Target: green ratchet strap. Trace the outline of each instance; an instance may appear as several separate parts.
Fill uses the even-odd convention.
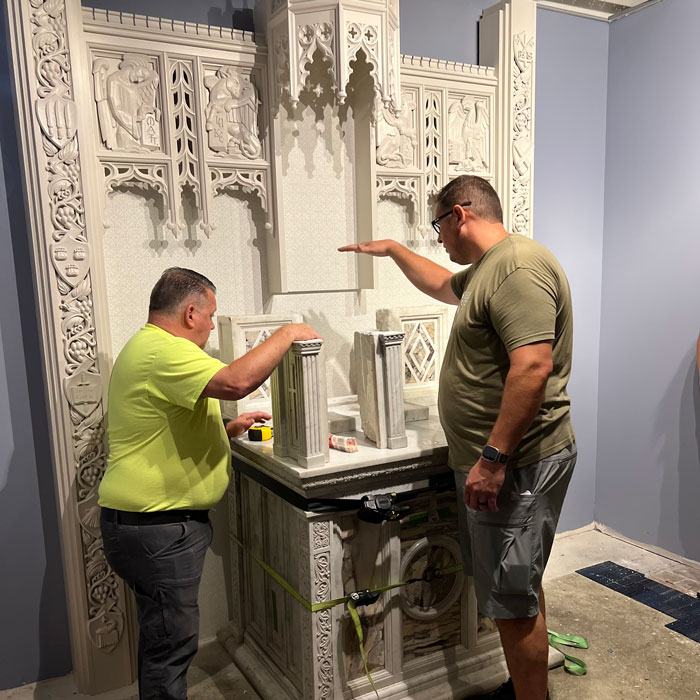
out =
[[[587,671],[587,665],[581,660],[562,651],[557,645],[558,644],[581,649],[589,649],[588,641],[584,638],[579,636],[559,634],[548,629],[548,638],[550,646],[556,649],[562,653],[565,659],[564,668],[567,673],[580,676],[586,675]]]
[[[236,536],[230,533],[231,539],[246,552],[285,590],[304,607],[311,612],[317,612],[325,610],[348,601],[348,597],[312,604],[304,598],[283,578],[273,569],[261,559],[250,552]]]
[[[364,646],[364,637],[360,619],[354,602],[350,596],[323,602],[313,603],[309,602],[300,594],[281,576],[260,558],[250,552],[240,540],[230,532],[230,539],[249,554],[253,560],[257,563],[286,591],[306,609],[313,613],[329,609],[340,604],[346,604],[355,629],[367,679],[379,698],[378,692],[368,668],[366,652]],[[366,595],[378,594],[413,583],[426,580],[424,576],[420,578],[413,578],[406,581],[384,586],[371,590],[363,591]],[[460,572],[463,568],[460,564],[441,570],[434,570],[432,574],[435,578]]]
[[[367,658],[363,642],[363,632],[360,619],[353,601],[348,599],[347,607],[354,624],[355,630],[358,638],[360,651],[364,666],[365,673],[377,697],[379,697],[378,691],[374,683],[368,668],[367,662]]]
[[[312,603],[308,601],[300,594],[281,576],[271,567],[247,549],[243,543],[233,534],[229,532],[231,540],[249,554],[253,560],[257,563],[286,591],[306,609],[313,613],[329,609],[341,604],[346,604],[355,629],[367,679],[379,698],[378,692],[368,668],[366,652],[364,646],[364,637],[360,618],[354,601],[349,596],[322,602]],[[400,582],[361,592],[369,596],[373,594],[377,596],[382,593],[417,582],[428,581],[437,578],[461,572],[462,568],[461,563],[441,570],[433,569],[428,577],[413,578]],[[562,635],[548,630],[549,644],[559,651],[557,644],[586,649],[589,643],[584,638],[570,635]],[[561,651],[565,658],[565,670],[569,673],[576,675],[585,675],[587,671],[586,663]]]

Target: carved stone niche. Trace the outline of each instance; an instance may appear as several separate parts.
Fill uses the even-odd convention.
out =
[[[277,92],[287,92],[292,105],[297,105],[309,75],[308,67],[318,50],[331,64],[329,68],[338,100],[342,105],[347,97],[351,65],[361,49],[370,63],[377,95],[383,104],[398,110],[401,105],[399,78],[399,8],[397,0],[375,0],[371,3],[360,3],[344,0],[306,0],[302,2],[282,0],[265,0],[256,5],[256,26],[266,27]]]
[[[402,373],[403,361],[401,349],[404,332],[390,332],[370,331],[368,332],[355,332],[355,349],[358,369],[357,388],[363,432],[368,439],[376,443],[378,448],[396,449],[407,446],[407,438],[405,428],[403,381]]]
[[[271,154],[275,208],[275,239],[268,247],[269,267],[270,290],[275,293],[374,288],[377,262],[366,255],[349,257],[340,268],[327,266],[327,252],[342,245],[374,239],[377,225],[375,184],[376,176],[375,122],[378,110],[398,111],[401,99],[399,79],[398,4],[393,0],[358,3],[312,0],[293,2],[265,1],[256,6],[256,26],[266,28],[270,82]],[[309,233],[325,239],[328,247],[308,248]]]

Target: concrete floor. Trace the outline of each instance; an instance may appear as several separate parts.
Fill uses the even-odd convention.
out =
[[[550,671],[550,689],[552,700],[609,700],[632,697],[636,700],[699,700],[700,690],[700,645],[664,627],[673,619],[575,573],[578,569],[609,560],[642,573],[650,578],[694,596],[700,591],[700,564],[683,563],[596,530],[586,530],[557,538],[545,577],[549,628],[562,633],[578,634],[589,638],[589,650],[572,650],[573,654],[588,663],[589,673],[583,677],[569,676],[561,668]],[[190,700],[260,700],[219,642],[212,642],[200,648],[189,674]],[[0,700],[138,700],[135,686],[95,696],[77,694],[72,675],[0,692]]]

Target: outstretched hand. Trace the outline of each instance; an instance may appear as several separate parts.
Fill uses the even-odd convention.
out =
[[[229,438],[238,437],[247,431],[254,423],[266,421],[273,418],[270,414],[260,411],[256,411],[242,414],[235,419],[230,421],[226,424],[226,431]]]
[[[379,257],[389,256],[391,252],[391,247],[395,245],[395,241],[388,239],[380,239],[382,240],[377,240],[347,245],[338,248],[338,252],[349,252],[362,253]]]

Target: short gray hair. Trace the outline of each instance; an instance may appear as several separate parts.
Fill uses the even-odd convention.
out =
[[[196,271],[186,268],[172,267],[165,270],[151,292],[149,306],[149,314],[154,312],[170,314],[178,310],[182,303],[193,296],[205,296],[208,289],[216,294],[216,288],[210,280]]]

